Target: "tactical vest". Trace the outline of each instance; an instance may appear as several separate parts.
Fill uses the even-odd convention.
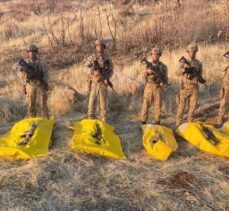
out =
[[[195,77],[191,80],[190,80],[188,75],[187,74],[183,74],[182,79],[182,85],[184,89],[187,89],[198,88],[198,77]],[[202,71],[201,68],[201,64],[198,60],[194,59],[195,60],[188,60],[191,66],[194,67],[196,71],[200,72]]]
[[[145,79],[147,83],[156,84],[160,84],[156,81],[158,81],[154,74],[149,75],[149,74],[146,73],[146,77]],[[162,62],[158,62],[158,64],[155,64],[155,71],[159,71],[161,74],[162,75],[165,77],[166,77],[165,74],[165,67]]]
[[[96,60],[101,68],[104,68],[105,70],[110,72],[112,68],[111,66],[111,62],[109,58],[106,54],[101,55],[93,54],[92,58],[93,56],[92,60]],[[92,74],[91,79],[93,82],[97,82],[98,81],[98,77],[93,75]]]

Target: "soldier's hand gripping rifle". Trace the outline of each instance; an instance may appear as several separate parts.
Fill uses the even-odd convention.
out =
[[[34,69],[32,65],[28,64],[23,58],[21,58],[18,63],[18,64],[20,67],[21,72],[24,72],[26,75],[26,82],[28,83],[33,80],[37,80],[44,86],[45,90],[48,90],[48,83],[44,80],[44,76],[42,72],[38,72]]]
[[[107,61],[107,63],[105,61],[105,68],[102,68],[99,64],[97,60],[95,60],[89,67],[94,69],[92,70],[97,70],[99,73],[99,77],[98,82],[103,82],[103,84],[106,79],[107,81],[107,86],[109,87],[115,92],[113,85],[109,78],[109,76],[110,72],[106,70],[106,66],[110,65],[108,63],[110,61]]]
[[[202,76],[200,72],[196,70],[196,68],[192,66],[184,56],[182,56],[179,61],[181,63],[186,65],[185,70],[183,73],[183,74],[187,74],[188,78],[188,79],[192,80],[195,77],[197,77],[198,82],[202,84],[205,84],[206,82],[206,81]]]
[[[141,63],[145,64],[147,68],[151,69],[152,70],[152,74],[148,74],[150,75],[154,75],[155,76],[155,80],[154,81],[159,84],[161,84],[162,83],[164,88],[168,87],[168,85],[169,85],[167,80],[159,71],[158,66],[150,62],[145,58],[147,57],[143,57],[141,61]]]

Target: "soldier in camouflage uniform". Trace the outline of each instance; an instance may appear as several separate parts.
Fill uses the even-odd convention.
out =
[[[178,96],[178,106],[176,118],[176,126],[180,125],[182,121],[182,118],[185,106],[187,102],[189,103],[188,122],[189,122],[193,121],[193,117],[194,111],[195,110],[198,98],[199,87],[198,82],[198,77],[194,77],[191,81],[188,74],[184,73],[187,66],[185,64],[181,63],[179,68],[176,72],[177,76],[181,76],[181,89]],[[196,54],[198,50],[198,46],[194,43],[189,45],[187,49],[188,57],[189,57],[187,60],[195,70],[196,71],[202,76],[202,63],[198,60],[196,58]]]
[[[148,117],[148,112],[149,108],[152,104],[153,102],[154,112],[154,119],[153,124],[160,124],[161,116],[161,115],[162,93],[164,85],[165,84],[160,83],[155,77],[154,71],[159,71],[166,81],[168,82],[167,67],[167,66],[160,61],[161,53],[162,55],[161,49],[160,49],[156,47],[151,50],[152,64],[155,65],[155,70],[151,69],[152,68],[147,67],[143,74],[144,80],[145,78],[146,84],[144,90],[143,102],[141,112],[141,120],[142,124],[146,124]]]
[[[217,122],[218,126],[221,126],[223,122],[224,119],[223,118],[226,111],[226,108],[228,104],[229,98],[229,64],[227,64],[225,68],[223,70],[224,74],[223,87],[221,88],[220,97],[220,105],[218,114],[218,118]],[[229,52],[227,52],[224,56],[229,59]],[[228,118],[229,120],[229,117]]]
[[[37,57],[38,51],[37,45],[31,44],[27,46],[28,59],[26,59],[26,62],[34,68],[33,70],[38,72],[43,76],[43,80],[44,84],[39,81],[34,79],[35,80],[27,81],[26,79],[26,75],[23,71],[24,85],[24,89],[26,96],[26,100],[28,104],[28,116],[30,117],[34,117],[38,116],[37,114],[36,105],[37,97],[40,101],[41,112],[41,116],[43,116],[49,119],[49,112],[47,104],[47,100],[48,82],[48,72],[47,67],[44,61]]]
[[[86,66],[89,70],[89,79],[90,89],[89,93],[88,112],[88,118],[90,119],[94,119],[95,117],[96,103],[98,99],[99,101],[100,114],[100,118],[103,122],[107,120],[107,92],[108,80],[112,77],[113,73],[113,65],[111,60],[105,52],[106,45],[105,44],[102,40],[97,40],[95,43],[95,51],[88,59]],[[93,62],[97,61],[100,67],[107,71],[107,78],[105,79],[100,80],[101,76],[98,70],[94,69]]]

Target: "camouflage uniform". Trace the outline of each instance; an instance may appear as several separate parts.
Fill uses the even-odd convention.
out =
[[[152,104],[153,102],[154,112],[154,123],[156,124],[160,124],[161,114],[162,94],[163,89],[161,85],[156,82],[155,81],[155,77],[152,73],[152,75],[150,75],[146,72],[143,73],[144,80],[145,78],[146,84],[144,89],[143,102],[141,112],[141,118],[142,124],[145,124],[148,118],[148,112],[149,108]],[[167,66],[161,62],[160,61],[156,64],[158,68],[158,69],[166,80],[167,81],[168,81],[167,70]],[[157,52],[161,52],[160,49],[156,48],[155,47],[152,51],[152,52],[156,51]]]
[[[176,72],[177,76],[181,76],[181,89],[178,96],[179,96],[177,113],[176,118],[176,125],[178,126],[181,124],[182,118],[186,103],[188,103],[189,104],[188,121],[189,122],[193,121],[193,115],[197,104],[199,88],[198,82],[198,78],[196,77],[195,77],[191,80],[189,79],[187,74],[183,74],[184,72],[184,68],[185,68],[183,64],[181,64],[179,70]],[[202,64],[199,60],[195,59],[191,60],[187,59],[190,64],[202,75]],[[194,51],[198,51],[198,46],[196,45],[190,45],[187,50]]]
[[[29,117],[36,117],[37,115],[36,105],[36,101],[38,97],[40,98],[41,116],[43,116],[49,118],[49,112],[47,104],[47,100],[48,96],[47,95],[47,91],[45,85],[36,80],[32,80],[29,82],[26,81],[26,74],[23,74],[25,91],[26,95],[26,100],[28,104],[28,113]],[[27,59],[26,62],[34,67],[35,71],[42,72],[44,82],[47,83],[48,81],[48,72],[46,64],[42,60],[38,58],[36,61],[34,61]],[[33,45],[28,46],[27,50],[38,50],[36,46],[32,44]]]
[[[223,122],[223,118],[226,111],[227,103],[228,105],[229,95],[229,65],[227,65],[227,67],[223,70],[225,74],[223,82],[223,87],[221,88],[220,99],[221,97],[220,104],[218,115],[218,120],[217,122],[220,126]]]
[[[97,61],[100,66],[100,67],[104,68],[104,64],[107,63],[109,64],[108,68],[106,65],[106,71],[108,71],[108,79],[112,78],[113,72],[113,67],[112,62],[109,57],[105,53],[101,54],[94,53],[89,57],[87,62],[86,65],[90,72],[89,77],[90,90],[89,94],[88,111],[88,118],[93,119],[95,118],[95,114],[96,106],[97,99],[99,99],[100,114],[100,119],[104,121],[106,121],[107,115],[107,86],[102,82],[104,81],[98,81],[100,77],[93,74],[93,70],[91,67],[94,61]]]

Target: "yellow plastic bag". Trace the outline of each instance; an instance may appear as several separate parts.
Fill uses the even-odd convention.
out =
[[[229,122],[225,122],[221,128],[220,127],[220,131],[227,135],[229,135]]]
[[[119,137],[114,133],[114,128],[110,125],[104,122],[99,120],[94,120],[86,119],[77,122],[71,127],[74,131],[74,134],[71,141],[71,148],[78,151],[95,154],[112,158],[117,159],[124,159],[126,158],[122,150],[121,142]]]
[[[177,150],[178,146],[178,145],[175,139],[172,129],[159,125],[154,125],[148,124],[142,126],[143,134],[143,145],[147,152],[153,157],[158,160],[164,161],[168,159],[171,154]]]
[[[0,138],[0,156],[16,158],[17,159],[28,159],[40,156],[46,155],[48,151],[49,146],[54,123],[54,118],[48,119],[41,117],[35,118],[30,118],[22,120],[14,125],[10,131]]]
[[[229,157],[229,136],[228,136],[218,129],[211,125],[199,122],[192,122],[190,123],[185,123],[181,125],[177,128],[176,132],[186,140],[195,146],[199,149],[212,154],[219,156],[225,157]]]

